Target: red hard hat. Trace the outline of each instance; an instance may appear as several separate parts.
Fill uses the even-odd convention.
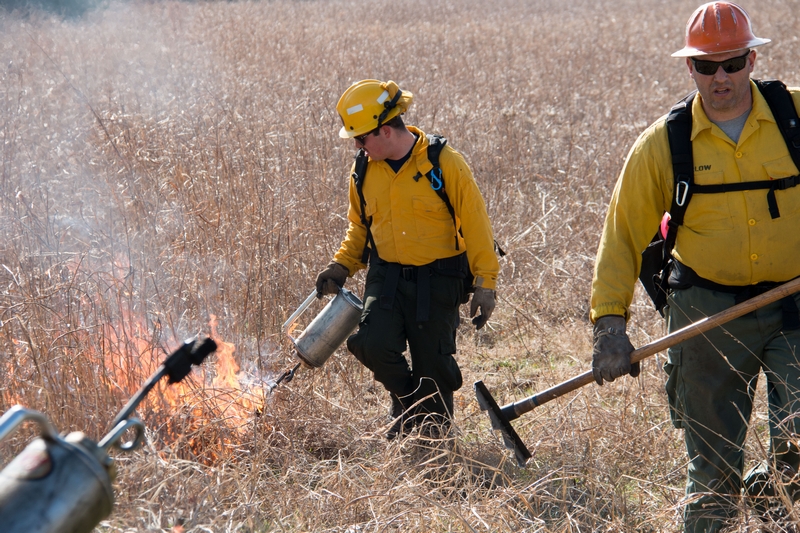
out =
[[[691,57],[735,51],[754,47],[769,43],[770,39],[757,38],[752,32],[750,19],[745,10],[734,3],[722,1],[705,3],[697,8],[687,23],[685,35],[685,47],[671,55],[675,57]]]

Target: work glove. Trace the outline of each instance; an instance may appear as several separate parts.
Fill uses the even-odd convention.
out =
[[[626,322],[624,317],[616,315],[609,315],[598,318],[594,326],[593,334],[594,338],[592,368],[594,378],[598,385],[602,386],[604,381],[613,382],[616,378],[626,374],[636,377],[640,372],[640,366],[639,362],[631,364],[630,357],[634,349],[625,330]]]
[[[336,262],[331,262],[317,275],[316,282],[317,297],[320,298],[326,294],[337,294],[344,285],[349,272],[346,267]]]
[[[481,287],[476,287],[471,299],[470,310],[470,317],[475,317],[472,322],[478,330],[482,328],[490,318],[495,307],[495,291]],[[480,307],[481,312],[476,318],[475,316]]]

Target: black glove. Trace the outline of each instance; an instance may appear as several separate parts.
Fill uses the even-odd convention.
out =
[[[593,376],[598,385],[602,386],[604,381],[613,382],[616,378],[626,374],[636,377],[640,372],[640,366],[639,361],[631,365],[630,356],[634,349],[625,331],[626,325],[625,318],[617,315],[609,315],[598,318],[594,326],[594,340],[592,364]]]
[[[344,285],[348,275],[348,269],[344,266],[336,262],[332,262],[327,265],[325,269],[319,273],[316,279],[317,298],[321,298],[324,294],[337,294]]]
[[[482,328],[490,318],[495,307],[495,291],[481,287],[476,287],[472,296],[472,300],[470,306],[470,317],[474,317],[472,322],[478,330]],[[474,316],[480,307],[481,314],[476,317]]]

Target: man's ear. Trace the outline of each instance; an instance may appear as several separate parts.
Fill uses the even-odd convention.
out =
[[[749,73],[753,73],[755,64],[756,61],[757,53],[755,50],[751,50],[748,58],[749,68]]]

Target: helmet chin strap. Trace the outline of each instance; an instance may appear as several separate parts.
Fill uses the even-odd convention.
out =
[[[402,91],[398,89],[395,95],[391,100],[384,102],[384,106],[385,108],[378,118],[377,125],[376,129],[380,129],[383,124],[383,122],[390,111],[396,107],[398,101],[402,94]]]

